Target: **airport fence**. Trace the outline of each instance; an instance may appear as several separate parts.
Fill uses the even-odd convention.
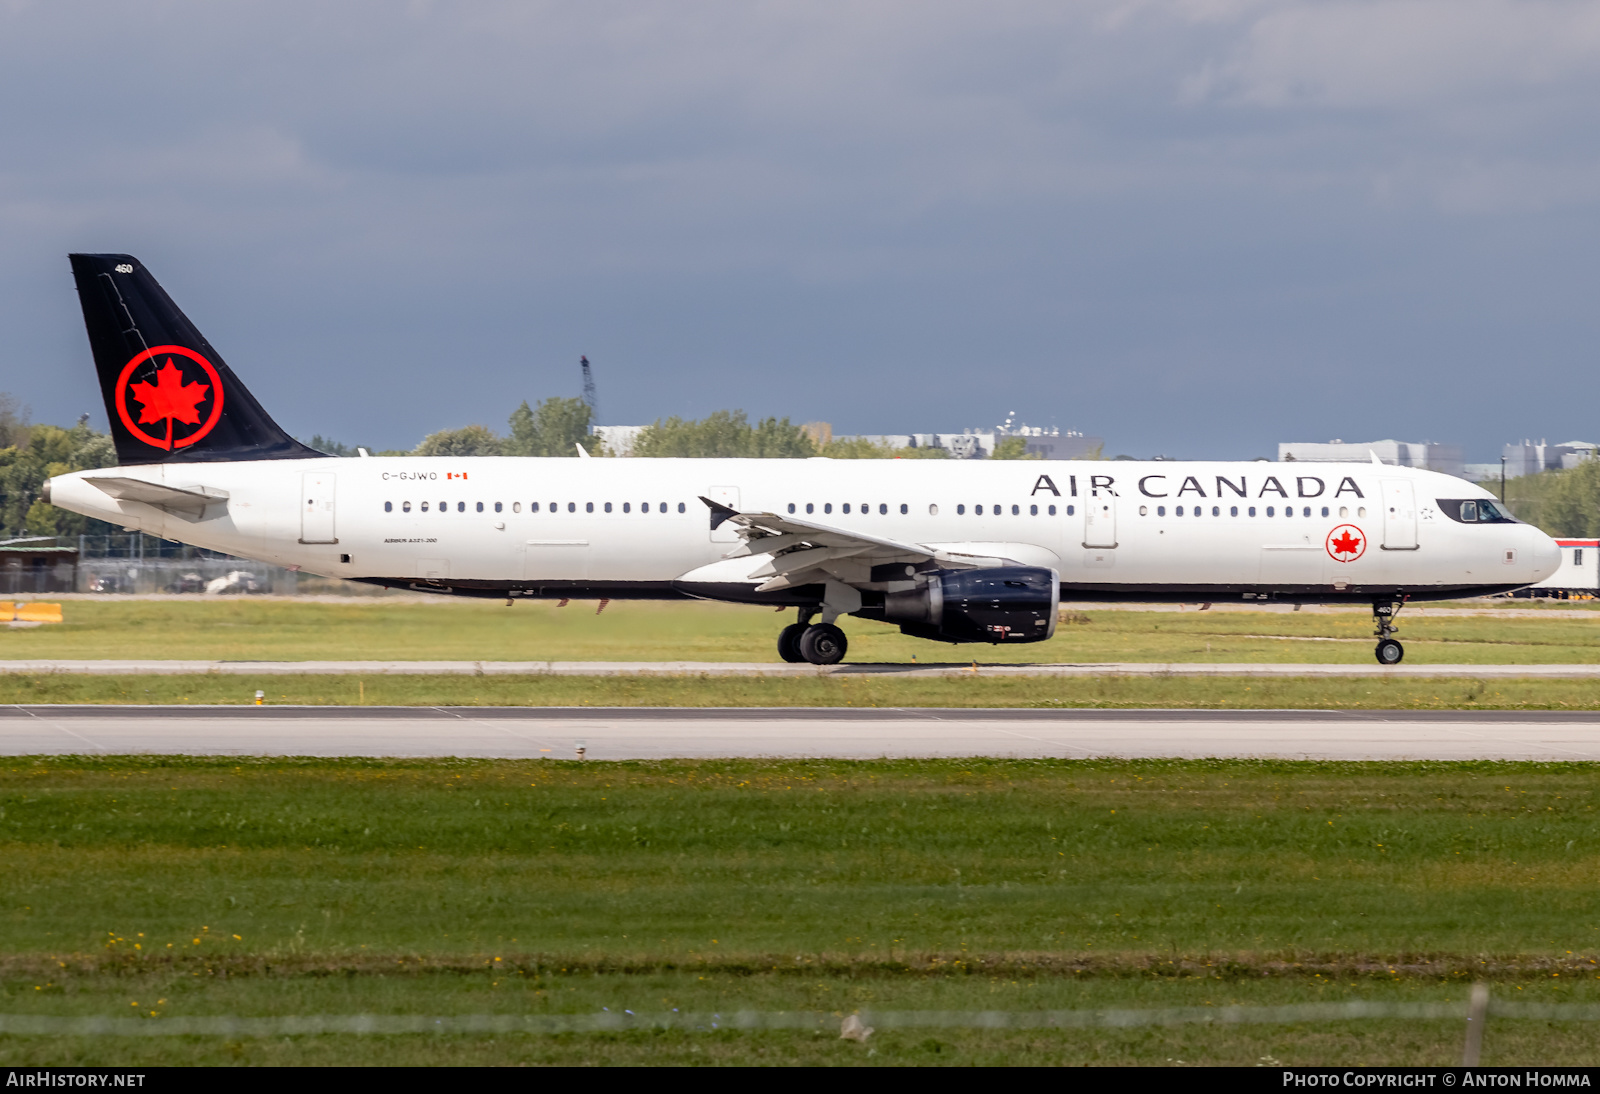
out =
[[[69,593],[235,595],[239,594],[381,596],[380,587],[314,575],[196,548],[137,532],[111,535],[66,537],[33,537],[0,546],[0,594],[9,597]]]
[[[1121,1029],[1199,1025],[1218,1026],[1321,1023],[1372,1020],[1450,1020],[1466,1022],[1463,1064],[1477,1065],[1488,1019],[1600,1022],[1600,1004],[1550,1004],[1491,1001],[1487,985],[1477,983],[1466,1001],[1409,1003],[1357,1001],[1269,1006],[1190,1007],[1137,1009],[1008,1011],[861,1011],[851,1014],[804,1011],[661,1012],[605,1011],[590,1014],[550,1015],[489,1014],[440,1016],[359,1014],[353,1015],[102,1017],[0,1015],[0,1035],[71,1036],[210,1036],[265,1037],[335,1034],[557,1034],[646,1030],[715,1031],[792,1030],[826,1032],[838,1031],[841,1037],[863,1041],[879,1030],[982,1029],[986,1030]]]

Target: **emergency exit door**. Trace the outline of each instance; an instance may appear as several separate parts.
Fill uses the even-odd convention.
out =
[[[1383,550],[1414,550],[1418,548],[1417,516],[1413,483],[1408,480],[1385,479],[1381,483],[1383,510]]]
[[[1087,498],[1084,505],[1085,519],[1085,532],[1083,544],[1084,548],[1114,548],[1118,545],[1116,522],[1116,497],[1108,495]]]
[[[331,473],[303,473],[301,494],[299,499],[302,525],[299,543],[305,544],[338,543],[335,532],[335,494],[336,476]]]

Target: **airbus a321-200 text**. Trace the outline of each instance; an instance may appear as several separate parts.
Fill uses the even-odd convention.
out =
[[[1024,644],[1052,637],[1062,596],[1081,601],[1362,603],[1372,605],[1380,663],[1401,661],[1393,616],[1408,601],[1480,596],[1525,587],[1555,572],[1560,552],[1548,535],[1511,517],[1487,491],[1445,474],[1378,464],[1159,462],[328,457],[282,431],[138,260],[126,254],[78,254],[70,260],[121,466],[56,476],[46,486],[45,500],[64,509],[188,544],[313,573],[409,590],[492,598],[702,599],[795,608],[798,616],[777,638],[781,658],[827,665],[844,658],[846,615],[893,624],[909,635],[950,643]]]

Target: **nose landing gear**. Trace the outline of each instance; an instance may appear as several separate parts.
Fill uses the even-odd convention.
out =
[[[808,662],[817,665],[831,665],[842,661],[847,651],[848,641],[843,631],[831,623],[810,624],[815,612],[802,609],[799,614],[799,621],[784,628],[780,633],[777,644],[780,657],[788,663]]]
[[[1391,666],[1400,663],[1404,655],[1404,649],[1401,643],[1390,636],[1398,630],[1394,620],[1404,605],[1405,600],[1393,601],[1373,602],[1373,615],[1375,623],[1375,634],[1379,640],[1375,649],[1376,660],[1382,665]]]

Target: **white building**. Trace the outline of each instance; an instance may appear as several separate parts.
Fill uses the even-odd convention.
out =
[[[600,438],[607,454],[629,458],[633,455],[634,445],[640,433],[647,427],[643,425],[621,426],[591,426],[591,434]]]
[[[1505,445],[1503,449],[1505,460],[1505,473],[1507,477],[1517,477],[1552,470],[1570,469],[1594,455],[1598,445],[1592,442],[1572,441],[1552,445],[1542,440],[1536,443],[1526,439],[1522,443]]]
[[[1600,592],[1600,539],[1557,539],[1561,554],[1561,562],[1557,571],[1545,580],[1516,595],[1566,598],[1566,594],[1585,594],[1590,597]]]
[[[1279,444],[1279,460],[1310,462],[1369,462],[1374,454],[1385,464],[1428,469],[1460,477],[1465,475],[1464,451],[1462,446],[1429,442],[1404,442],[1385,440],[1363,443],[1349,443],[1336,439],[1325,443],[1309,442],[1287,442]]]

